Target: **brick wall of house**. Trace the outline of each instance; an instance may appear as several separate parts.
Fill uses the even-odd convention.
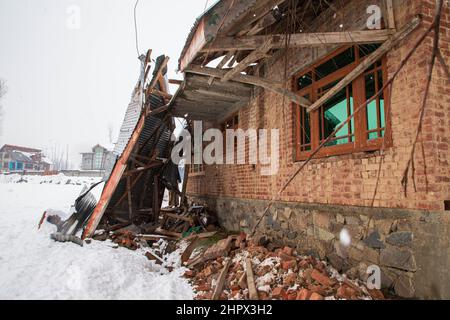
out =
[[[417,192],[415,193],[411,177],[406,198],[401,185],[401,179],[407,163],[418,122],[418,115],[421,104],[432,45],[432,35],[420,48],[397,78],[392,92],[391,111],[392,146],[386,149],[384,162],[381,168],[378,191],[374,203],[374,207],[444,210],[444,201],[450,199],[450,85],[441,65],[437,63],[430,92],[423,128],[415,159]],[[188,184],[188,193],[194,196],[227,197],[261,200],[271,199],[301,163],[294,160],[292,105],[280,95],[256,88],[251,103],[239,112],[241,129],[275,128],[280,130],[280,169],[277,176],[260,176],[260,165],[229,165],[207,166],[204,176],[190,177]],[[292,182],[281,197],[281,201],[339,205],[370,206],[374,195],[380,160],[380,152],[358,153],[314,160]],[[423,24],[396,48],[387,55],[388,76],[390,77],[423,30],[430,25],[435,9],[435,0],[394,0],[397,28],[401,27],[418,14],[422,15]],[[365,23],[367,18],[366,9],[369,4],[379,4],[381,1],[345,1],[345,8],[336,15],[332,13],[320,17],[310,31],[337,31],[342,23],[345,29],[352,29]],[[283,82],[285,70],[289,77],[334,48],[309,48],[290,51],[286,62],[283,56],[269,65],[267,72],[272,80]],[[445,61],[450,65],[450,10],[447,4],[443,12],[440,45]],[[422,144],[426,162],[422,156]]]

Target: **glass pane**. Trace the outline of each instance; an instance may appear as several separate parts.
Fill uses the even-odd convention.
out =
[[[298,90],[301,90],[308,87],[309,86],[313,83],[312,74],[312,72],[310,72],[304,75],[299,78],[298,79]]]
[[[331,59],[326,62],[315,69],[316,76],[316,80],[319,80],[354,62],[355,62],[354,48],[352,47]]]
[[[367,106],[367,127],[368,131],[374,130],[378,128],[377,107],[377,101],[373,99]],[[374,74],[370,73],[365,76],[365,86],[366,98],[367,100],[374,96],[376,92],[376,86]],[[371,133],[368,135],[369,140],[378,138],[378,133],[377,132]]]
[[[384,93],[383,91],[380,95],[380,114],[381,128],[385,128],[386,124],[385,113],[385,108]],[[383,77],[382,72],[380,69],[378,72],[378,85],[379,91],[383,86]]]
[[[347,118],[349,116],[348,111],[348,107],[347,90],[346,88],[342,90],[326,103],[325,103],[321,109],[320,133],[320,137],[322,141],[332,134]],[[336,133],[336,138],[325,145],[329,146],[337,145],[341,144],[345,144],[349,142],[349,125],[347,124]],[[346,137],[340,139],[338,137]]]

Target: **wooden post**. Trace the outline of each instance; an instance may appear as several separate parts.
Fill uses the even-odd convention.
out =
[[[187,191],[187,184],[189,176],[190,166],[185,164],[184,169],[184,173],[182,189],[181,202],[182,206],[187,210],[188,206],[188,203],[186,195]]]
[[[386,8],[386,12],[387,16],[385,20],[387,24],[387,28],[393,30],[397,29],[396,28],[394,11],[393,4],[392,0],[386,0],[385,3]]]
[[[127,192],[128,200],[129,214],[129,218],[131,222],[133,214],[132,202],[132,198],[131,187],[132,189],[131,182],[131,177],[128,176],[127,179]]]
[[[153,221],[158,221],[160,213],[159,196],[159,178],[156,174],[154,177],[153,190]]]

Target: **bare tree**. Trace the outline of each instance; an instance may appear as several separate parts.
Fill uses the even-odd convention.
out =
[[[65,147],[61,146],[58,142],[54,142],[51,146],[46,149],[46,153],[47,157],[51,160],[53,170],[58,171],[65,170],[69,169],[70,164],[69,166],[68,149],[68,145]]]

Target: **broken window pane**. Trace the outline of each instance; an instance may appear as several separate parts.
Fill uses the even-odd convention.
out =
[[[334,132],[349,116],[353,109],[353,95],[351,86],[343,89],[321,107],[320,114],[320,139],[322,142]],[[327,146],[331,146],[349,143],[349,142],[353,141],[354,129],[354,123],[353,118],[349,125],[348,123],[341,128],[336,134],[334,138],[325,145]]]

